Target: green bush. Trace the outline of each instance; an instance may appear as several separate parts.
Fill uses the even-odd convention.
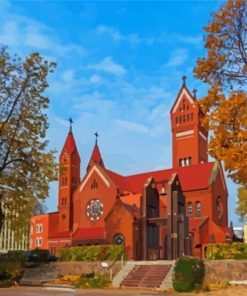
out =
[[[196,288],[201,288],[201,287],[203,283],[205,271],[205,267],[203,261],[199,259],[190,257],[181,257],[176,261],[174,270],[173,279],[173,286],[176,291],[181,292],[188,292],[193,290]]]
[[[105,287],[111,282],[108,276],[104,275],[99,275],[92,273],[90,274],[86,274],[81,276],[80,280],[73,285],[77,288],[103,288]]]
[[[247,243],[243,243],[239,242],[241,243],[223,244],[208,244],[207,247],[206,255],[206,259],[212,260],[229,259],[247,259]]]
[[[34,249],[29,252],[29,256],[28,257],[29,261],[33,262],[37,262],[41,263],[48,262],[49,258],[49,250],[41,249]]]
[[[60,250],[60,261],[96,261],[111,260],[109,261],[120,259],[121,255],[122,254],[124,250],[124,246],[122,245],[94,245],[92,246],[86,246],[74,247],[63,249]]]

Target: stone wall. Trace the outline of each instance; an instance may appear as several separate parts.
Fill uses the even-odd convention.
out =
[[[226,281],[239,280],[247,280],[247,260],[206,260],[204,261],[205,265],[205,282],[208,283],[213,283]]]
[[[58,271],[60,275],[72,274],[76,274],[77,275],[91,273],[93,272],[103,274],[109,273],[111,271],[101,267],[101,262],[89,262],[73,261],[69,261],[67,262],[51,262],[50,264],[55,267]],[[120,270],[122,265],[121,261],[117,261],[112,267],[112,274],[114,275]],[[113,262],[108,262],[106,261],[110,267]]]

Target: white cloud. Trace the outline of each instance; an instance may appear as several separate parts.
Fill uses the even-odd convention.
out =
[[[136,132],[144,133],[148,133],[149,131],[149,129],[145,126],[141,124],[135,123],[130,121],[117,119],[116,121],[115,119],[116,124],[120,126],[122,128]]]
[[[97,84],[102,82],[102,78],[98,75],[94,75],[96,74],[92,75],[89,77],[89,82],[93,84]]]
[[[153,38],[142,38],[136,33],[127,34],[125,35],[121,33],[118,29],[110,26],[108,26],[101,24],[96,29],[96,34],[99,35],[106,35],[110,36],[113,40],[114,42],[118,42],[123,41],[127,42],[130,44],[135,46],[141,43],[141,42],[145,43],[150,46],[151,45],[153,44],[154,40]]]
[[[126,69],[121,65],[113,61],[111,57],[105,57],[102,61],[97,64],[89,64],[88,67],[89,69],[93,69],[98,71],[102,71],[108,73],[119,76],[120,75],[122,75],[126,73]]]
[[[0,29],[0,42],[8,46],[15,47],[14,49],[19,51],[23,51],[23,49],[33,49],[44,50],[48,51],[53,55],[58,55],[63,56],[67,54],[77,54],[81,56],[85,56],[88,52],[83,47],[73,44],[65,44],[61,42],[53,31],[48,27],[32,19],[17,15],[10,15],[9,17],[7,13],[6,22],[2,21]]]
[[[110,36],[113,40],[117,42],[122,40],[124,39],[123,37],[117,29],[109,26],[103,25],[99,25],[96,29],[96,33],[100,35],[106,34]]]
[[[175,49],[172,53],[170,57],[170,58],[166,64],[166,66],[178,66],[183,64],[188,58],[188,50],[184,49]]]
[[[74,80],[74,71],[72,70],[68,70],[64,72],[63,72],[61,76],[64,81],[70,82]]]

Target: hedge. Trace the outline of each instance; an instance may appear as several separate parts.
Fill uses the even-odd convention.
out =
[[[84,246],[72,247],[60,250],[60,256],[59,260],[62,261],[99,261],[106,260],[113,261],[121,258],[121,254],[123,254],[124,250],[124,246],[122,245],[95,245],[91,246]]]
[[[26,252],[24,251],[9,251],[8,253],[2,254],[0,256],[0,287],[5,287],[10,286],[13,281],[18,281],[22,275],[25,262],[26,258]]]
[[[243,243],[239,242],[240,243],[224,244],[208,244],[207,247],[206,255],[206,259],[212,260],[227,259],[247,259],[247,243]]]
[[[203,261],[199,259],[190,257],[182,257],[178,259],[177,260],[175,264],[173,276],[173,286],[176,291],[181,292],[188,292],[201,287],[203,283],[205,272],[205,267]]]

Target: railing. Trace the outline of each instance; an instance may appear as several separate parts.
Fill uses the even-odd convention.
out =
[[[119,255],[119,257],[114,260],[111,264],[112,265],[107,265],[109,264],[105,262],[101,262],[101,267],[106,268],[109,273],[110,277],[110,280],[112,280],[113,274],[113,267],[120,258],[121,260],[121,269],[123,268],[124,264],[124,258],[125,250],[123,250]]]

